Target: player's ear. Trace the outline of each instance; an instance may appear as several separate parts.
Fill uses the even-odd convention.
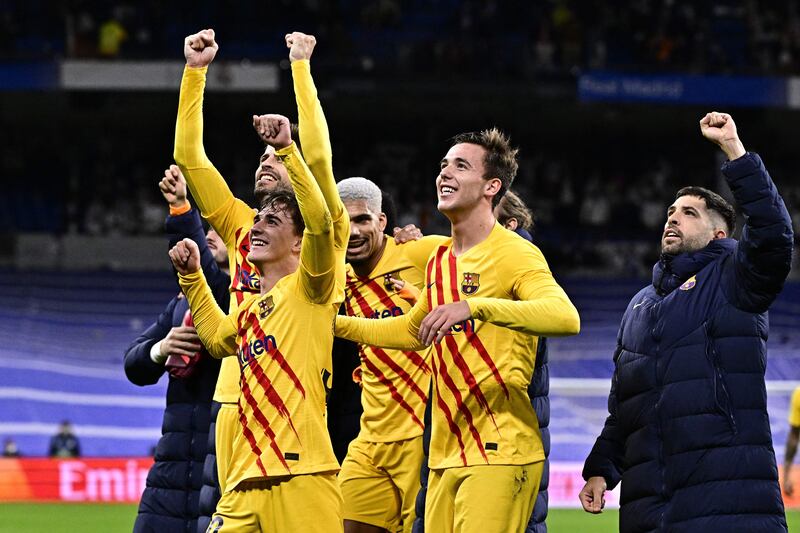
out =
[[[502,187],[502,181],[498,178],[491,178],[486,181],[485,188],[485,193],[490,196],[494,196],[499,193]]]
[[[378,221],[379,229],[382,234],[383,232],[384,234],[387,223],[387,218],[385,214],[386,213],[381,212],[378,216]]]
[[[508,230],[514,231],[518,228],[519,224],[517,219],[514,217],[510,217],[512,218],[507,219],[505,223],[503,224],[505,228],[510,229]]]

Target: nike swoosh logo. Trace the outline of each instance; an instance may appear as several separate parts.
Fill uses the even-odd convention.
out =
[[[435,286],[436,283],[434,282],[427,284],[427,288],[429,289]]]
[[[633,306],[633,309],[635,309],[640,306],[644,304],[645,302],[643,301],[638,303]]]

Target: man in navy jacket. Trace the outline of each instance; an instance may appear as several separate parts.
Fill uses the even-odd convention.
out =
[[[191,321],[187,299],[181,293],[172,299],[156,321],[139,336],[126,351],[124,361],[126,375],[132,383],[143,386],[155,384],[165,372],[170,372],[161,437],[155,451],[155,462],[149,472],[134,526],[134,533],[191,533],[205,531],[219,496],[219,489],[210,485],[208,472],[216,473],[215,464],[205,465],[211,447],[212,398],[221,362],[205,353]],[[170,237],[170,247],[185,237],[195,240],[201,252],[202,266],[217,301],[223,309],[227,309],[230,278],[227,271],[227,252],[223,242],[213,231],[209,231],[208,240],[204,234],[199,212],[191,207],[186,199],[186,183],[177,166],[172,165],[160,183],[161,190],[170,205],[170,214],[164,226]]]
[[[721,196],[699,187],[682,188],[669,210],[661,242],[662,256],[654,268],[652,285],[645,287],[630,302],[622,320],[614,357],[615,367],[608,404],[610,414],[583,468],[586,484],[578,496],[586,512],[601,513],[604,491],[621,483],[620,532],[667,531],[787,531],[767,411],[765,382],[767,310],[781,290],[790,268],[793,238],[788,212],[759,156],[745,151],[731,116],[713,111],[700,120],[701,134],[719,146],[729,158],[721,170],[746,221],[739,241],[730,238],[736,221],[733,209]]]

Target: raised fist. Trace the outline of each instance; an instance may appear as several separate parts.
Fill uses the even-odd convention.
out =
[[[178,166],[173,164],[164,172],[164,176],[159,183],[159,188],[163,196],[170,206],[174,208],[182,206],[186,203],[187,191],[187,186],[186,181]]]
[[[206,29],[194,34],[186,37],[184,43],[184,53],[187,65],[194,68],[204,67],[210,64],[213,60],[219,48],[215,38],[215,33],[213,29]]]
[[[199,249],[196,243],[187,237],[180,241],[169,251],[169,255],[175,268],[179,274],[185,275],[197,272],[200,268],[200,254]]]
[[[275,114],[268,114],[264,115],[253,115],[253,125],[257,133],[264,143],[273,147],[277,150],[287,147],[292,143],[290,122],[288,118],[284,116]]]
[[[285,36],[286,46],[290,49],[289,53],[290,63],[299,60],[307,60],[311,58],[314,48],[316,44],[316,40],[314,36],[305,34],[300,32],[293,32]]]
[[[729,114],[716,112],[712,112],[705,115],[700,122],[700,127],[702,135],[719,146],[726,154],[730,160],[740,157],[746,153],[746,152],[739,138],[736,126],[732,118]]]

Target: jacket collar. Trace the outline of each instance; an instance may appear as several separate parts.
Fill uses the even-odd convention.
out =
[[[694,252],[686,252],[679,254],[663,254],[658,262],[654,265],[652,283],[658,294],[663,296],[673,291],[693,275],[719,257],[735,248],[737,241],[730,238],[712,240],[706,247]]]

